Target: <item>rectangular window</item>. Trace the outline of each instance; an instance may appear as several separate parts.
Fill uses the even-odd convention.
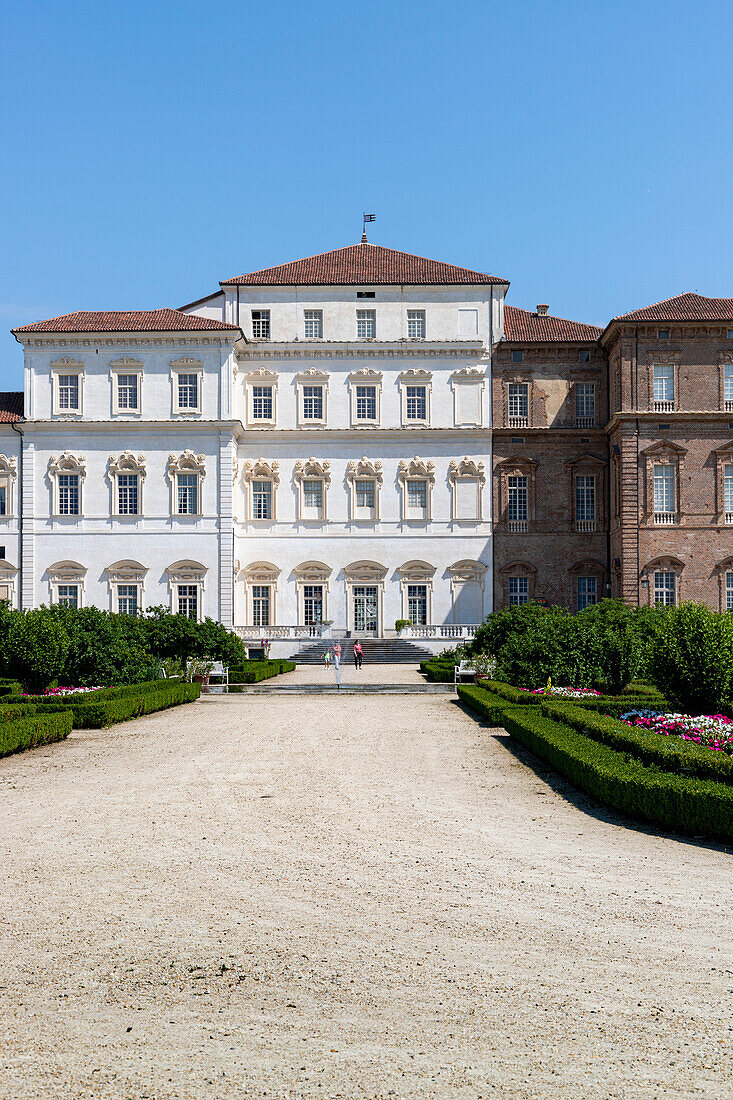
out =
[[[59,515],[78,515],[80,499],[79,492],[79,474],[58,474],[58,483]]]
[[[118,515],[138,515],[139,488],[139,479],[137,474],[118,474],[117,478],[118,494]]]
[[[416,420],[425,421],[427,418],[427,387],[423,385],[415,386],[408,385],[406,388],[406,416],[407,420]]]
[[[320,511],[323,503],[323,482],[320,480],[304,480],[303,485],[303,502],[306,509],[316,510]]]
[[[322,338],[323,332],[323,315],[321,310],[304,310],[304,332],[305,338],[311,339]]]
[[[6,484],[0,484],[0,517],[7,515],[8,499],[8,488]]]
[[[177,513],[180,515],[194,515],[198,514],[198,475],[194,474],[177,474]]]
[[[578,577],[577,582],[577,607],[578,611],[582,611],[585,607],[597,604],[597,581],[595,577]]]
[[[182,410],[197,410],[199,406],[199,375],[196,373],[177,373],[178,400],[178,408]]]
[[[119,410],[137,411],[139,407],[139,395],[138,374],[119,374],[117,377],[117,405]]]
[[[252,518],[256,520],[270,520],[272,517],[272,482],[268,480],[254,480],[252,483]]]
[[[177,613],[194,620],[198,619],[198,585],[184,585],[182,584],[177,586]]]
[[[118,603],[118,613],[123,614],[136,615],[138,611],[138,589],[137,585],[118,585],[117,589]]]
[[[655,515],[672,515],[676,512],[675,487],[675,465],[663,464],[654,465],[654,509]]]
[[[304,624],[308,626],[315,625],[319,625],[323,619],[323,587],[320,585],[305,585],[303,591],[304,619]]]
[[[511,354],[511,358],[512,362],[517,363],[521,363],[523,360],[523,350],[513,350]]]
[[[526,522],[528,518],[528,479],[526,475],[514,475],[508,477],[508,522]]]
[[[322,420],[324,404],[323,397],[323,385],[303,385],[303,420]]]
[[[726,411],[733,411],[733,363],[726,363],[724,366],[724,399]]]
[[[529,603],[529,582],[527,577],[510,577],[508,592],[510,606],[517,606]]]
[[[655,572],[654,577],[654,599],[655,605],[662,606],[674,606],[676,603],[676,575],[672,572]]]
[[[577,476],[576,481],[576,521],[595,524],[596,516],[595,476]]]
[[[73,411],[79,411],[79,401],[80,387],[78,374],[60,374],[58,377],[58,406],[60,410]]]
[[[372,421],[376,420],[377,400],[377,390],[375,385],[361,386],[356,386],[356,420],[368,420]]]
[[[725,520],[726,524],[733,524],[733,464],[725,464],[724,469],[724,504]]]
[[[673,408],[675,399],[674,388],[674,365],[654,365],[653,370],[653,383],[655,408],[659,411],[664,411]]]
[[[270,310],[252,310],[252,333],[254,339],[270,339]]]
[[[252,400],[252,420],[272,420],[273,416],[273,388],[270,384],[266,386],[256,385],[251,386]]]
[[[409,508],[422,510],[424,512],[427,506],[427,482],[423,480],[409,480],[407,483],[407,500]]]
[[[357,322],[357,339],[374,339],[376,336],[376,310],[356,310]]]
[[[595,383],[577,383],[575,387],[575,406],[576,426],[585,427],[591,427],[595,426]]]
[[[727,572],[725,576],[726,586],[726,592],[725,596],[726,600],[726,611],[733,611],[733,572]]]
[[[407,310],[407,334],[409,339],[425,339],[425,310]]]
[[[412,624],[418,626],[423,626],[427,625],[428,592],[426,584],[416,584],[407,586],[407,609],[408,617]]]
[[[529,386],[525,383],[510,383],[508,387],[508,404],[509,426],[526,426],[528,423],[528,396]]]
[[[252,600],[253,626],[258,627],[267,627],[271,625],[270,620],[270,586],[266,585],[254,585],[252,588]]]
[[[355,492],[357,508],[368,509],[374,509],[375,505],[375,481],[361,480],[356,482]]]
[[[67,607],[79,608],[79,585],[66,585],[62,584],[58,586],[57,601],[59,605]]]

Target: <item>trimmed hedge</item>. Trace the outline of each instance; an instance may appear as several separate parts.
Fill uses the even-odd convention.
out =
[[[640,760],[591,739],[565,724],[553,720],[534,707],[507,706],[502,711],[502,724],[509,734],[584,791],[617,810],[632,817],[660,824],[671,830],[692,835],[707,835],[733,841],[733,788],[723,783],[663,772],[644,764]],[[474,695],[482,689],[459,687],[459,695],[472,708],[484,713],[489,704]]]
[[[430,682],[453,683],[455,676],[455,663],[452,659],[448,661],[437,659],[421,661],[419,666],[421,671]]]
[[[624,694],[617,696],[591,696],[581,699],[574,699],[533,694],[503,682],[493,681],[485,681],[486,689],[516,705],[526,706],[541,705],[550,699],[554,702],[579,706],[589,710],[616,711],[621,714],[637,707],[648,706],[656,708],[666,707],[668,703],[656,692],[648,695],[636,694]]]
[[[19,681],[12,680],[0,679],[0,698],[9,695],[16,695],[22,693],[22,686]]]
[[[33,705],[45,713],[72,712],[74,728],[102,728],[125,720],[198,699],[201,685],[175,680],[160,680],[138,685],[129,685],[81,695],[72,695],[64,697],[47,697],[43,701],[33,698]]]
[[[0,722],[0,757],[31,748],[65,739],[73,729],[73,715],[68,711],[64,713],[40,714]]]
[[[281,659],[274,659],[266,660],[251,660],[237,669],[229,669],[229,684],[250,684],[288,672],[295,670],[296,666],[295,662]]]

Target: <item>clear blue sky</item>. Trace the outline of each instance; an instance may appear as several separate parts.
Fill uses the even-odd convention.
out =
[[[79,309],[175,306],[213,291],[221,278],[358,241],[363,210],[377,213],[370,240],[503,276],[512,281],[509,302],[529,309],[542,300],[561,316],[602,324],[612,315],[690,289],[712,296],[733,296],[731,55],[733,7],[729,2],[550,0],[375,0],[205,4],[198,2],[30,3],[4,5],[0,74],[3,90],[0,190],[0,389],[22,386],[22,351],[7,331],[14,325]]]

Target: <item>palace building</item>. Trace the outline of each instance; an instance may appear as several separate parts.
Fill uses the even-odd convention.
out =
[[[25,357],[24,393],[0,393],[0,597],[21,608],[59,602],[130,612],[159,603],[195,617],[211,615],[253,641],[267,635],[284,655],[317,636],[394,636],[399,620],[411,621],[410,634],[436,650],[470,634],[491,609],[537,598],[579,609],[609,594],[637,604],[699,600],[719,609],[733,608],[733,303],[688,293],[613,319],[604,329],[506,305],[508,280],[370,244],[359,244],[222,281],[215,292],[178,309],[73,313],[13,329]]]

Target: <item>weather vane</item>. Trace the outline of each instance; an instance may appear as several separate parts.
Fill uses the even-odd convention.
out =
[[[376,217],[375,213],[363,213],[363,224],[362,243],[367,243],[366,224],[375,221]]]

